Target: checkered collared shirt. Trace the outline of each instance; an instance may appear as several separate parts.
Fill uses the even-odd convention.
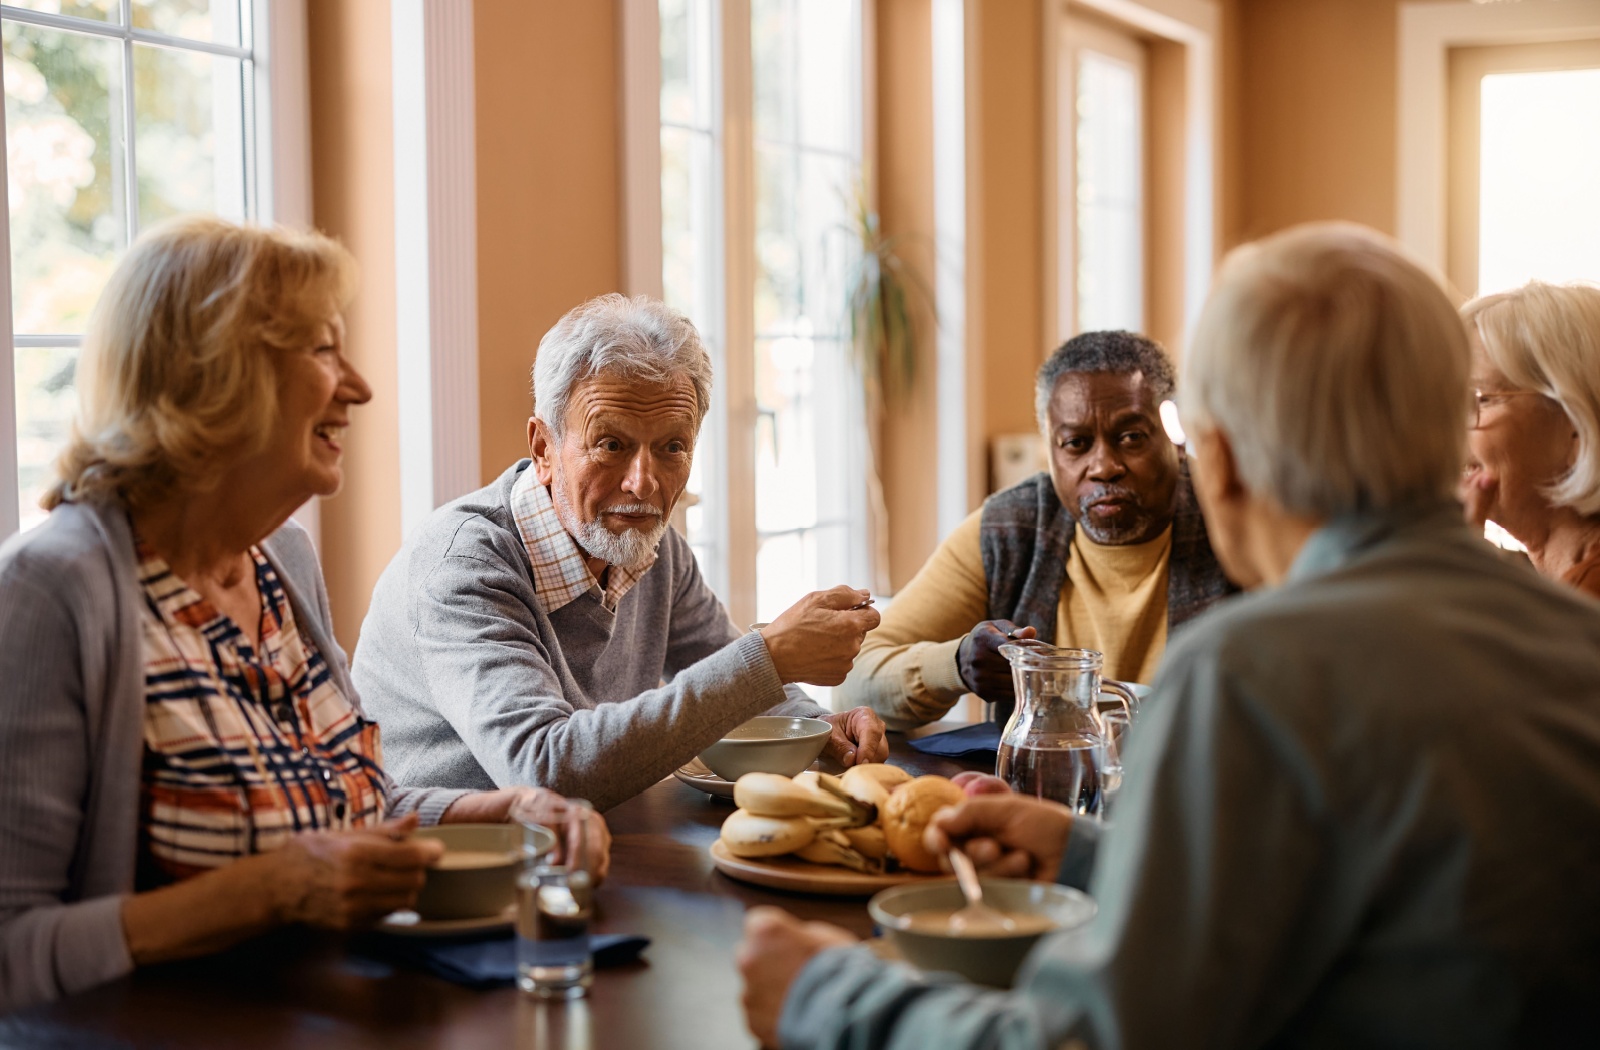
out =
[[[587,565],[583,552],[559,520],[548,490],[537,479],[534,467],[530,464],[515,481],[510,494],[511,507],[522,541],[531,563],[536,590],[547,614],[553,613],[586,593],[594,592],[608,611],[615,612],[621,599],[656,561],[657,555],[653,550],[645,563],[632,569],[611,565],[607,574],[607,586],[602,590]]]

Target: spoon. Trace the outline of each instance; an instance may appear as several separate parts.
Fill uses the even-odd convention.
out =
[[[982,898],[982,887],[975,868],[969,857],[961,849],[951,849],[948,854],[949,861],[967,902],[965,906],[952,914],[949,921],[951,932],[959,934],[993,934],[1013,932],[1018,928],[1016,922],[1004,913],[985,904]]]

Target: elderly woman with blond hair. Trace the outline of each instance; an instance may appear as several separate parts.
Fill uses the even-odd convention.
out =
[[[1473,342],[1473,405],[1469,436],[1470,460],[1462,488],[1469,521],[1479,526],[1491,519],[1523,544],[1538,571],[1600,598],[1600,287],[1578,284],[1562,286],[1535,281],[1515,290],[1477,298],[1462,308]]]
[[[833,927],[799,923],[775,909],[752,910],[741,958],[751,1027],[771,1046],[896,1048],[1475,1047],[1579,1045],[1600,1029],[1600,719],[1600,609],[1565,588],[1502,561],[1463,522],[1453,495],[1463,460],[1470,352],[1461,320],[1439,285],[1388,242],[1355,226],[1323,225],[1294,229],[1233,253],[1222,268],[1187,352],[1181,405],[1212,546],[1230,576],[1256,591],[1218,604],[1175,638],[1131,736],[1114,824],[1104,828],[1055,804],[1006,794],[981,794],[933,817],[926,844],[937,851],[958,843],[989,873],[1089,884],[1099,909],[1085,929],[1043,937],[1009,993],[982,989],[885,961]]]
[[[293,923],[339,928],[364,925],[412,902],[440,845],[407,837],[417,823],[565,819],[563,799],[531,787],[484,792],[395,788],[382,769],[376,725],[364,717],[333,629],[318,561],[305,533],[288,518],[304,501],[340,488],[343,431],[372,392],[345,355],[342,309],[353,289],[354,264],[343,248],[325,237],[192,217],[154,228],[133,245],[107,285],[86,334],[79,369],[80,411],[43,524],[0,549],[0,1009],[1,1013],[118,977],[139,964],[211,952],[275,926]]]

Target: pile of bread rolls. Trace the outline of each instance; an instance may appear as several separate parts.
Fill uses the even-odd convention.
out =
[[[940,872],[939,859],[927,851],[922,842],[925,827],[936,810],[962,802],[964,792],[944,776],[913,777],[902,769],[877,762],[851,767],[841,777],[808,770],[793,778],[767,773],[748,773],[737,780],[734,798],[739,807],[722,825],[720,839],[727,851],[737,857],[758,858],[792,855],[814,863],[841,866],[869,874],[881,874],[895,865],[914,872]]]

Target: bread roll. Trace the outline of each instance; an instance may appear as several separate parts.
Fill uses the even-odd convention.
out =
[[[937,775],[930,775],[917,778],[892,791],[883,812],[883,827],[890,851],[905,869],[933,873],[941,871],[939,858],[928,851],[923,844],[923,833],[930,819],[939,809],[960,804],[966,799],[962,790],[948,779]]]

